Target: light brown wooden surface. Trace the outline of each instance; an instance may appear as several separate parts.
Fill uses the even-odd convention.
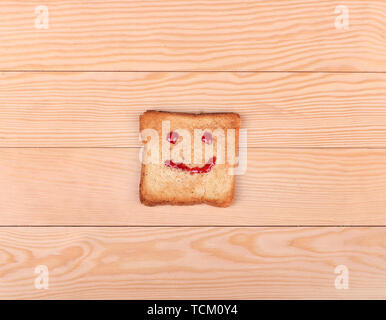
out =
[[[254,73],[70,73],[1,73],[0,78],[0,147],[117,147],[138,146],[139,115],[149,109],[174,111],[213,112],[233,111],[241,114],[243,128],[248,129],[248,147],[386,147],[386,74]]]
[[[248,149],[248,166],[246,174],[237,177],[235,203],[226,209],[202,205],[186,207],[178,206],[146,207],[139,203],[138,189],[140,172],[139,149],[135,148],[89,148],[12,148],[1,149],[0,166],[0,225],[7,225],[211,225],[386,225],[386,161],[386,150],[356,149]]]
[[[100,1],[20,0],[0,2],[0,231],[0,298],[145,299],[250,299],[361,298],[386,299],[386,181],[386,62],[385,29],[386,2],[382,0],[278,0],[274,1],[236,0],[191,1],[185,0],[148,1]],[[138,198],[139,168],[138,115],[148,109],[173,111],[240,112],[243,127],[248,129],[248,172],[237,179],[235,204],[225,210],[208,206],[150,208],[141,205]],[[49,290],[36,289],[34,267],[45,264],[50,271]],[[348,290],[337,290],[334,285],[337,265],[346,265],[350,274]],[[35,29],[35,6],[46,5],[49,11],[49,29]],[[349,11],[349,30],[337,30],[334,24],[340,13],[333,13],[337,5],[345,5]]]
[[[215,299],[330,298],[344,299],[363,298],[386,299],[386,261],[386,228],[248,228],[0,228],[0,298],[93,299],[97,298],[112,299]],[[34,271],[39,264],[49,267],[49,289],[35,289],[34,282],[37,275]],[[336,289],[334,269],[339,265],[347,266],[349,273],[349,289]]]
[[[121,70],[131,71],[222,70],[309,71],[386,71],[386,50],[384,32],[384,17],[386,13],[386,3],[382,0],[290,0],[280,0],[265,2],[253,0],[234,0],[190,1],[186,0],[144,1],[90,0],[86,1],[34,0],[1,1],[0,9],[3,17],[0,22],[1,51],[0,70]],[[46,5],[49,11],[49,29],[35,29],[35,6]],[[349,11],[349,30],[336,30],[335,21],[341,13],[334,13],[337,5],[345,5]]]

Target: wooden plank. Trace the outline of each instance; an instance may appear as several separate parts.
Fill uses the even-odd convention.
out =
[[[218,0],[194,2],[186,0],[148,1],[122,1],[110,0],[66,1],[54,0],[43,2],[39,0],[21,0],[17,1],[2,1],[0,7],[3,17],[0,22],[0,37],[5,40],[0,42],[0,70],[82,70],[171,71],[211,70],[328,71],[386,71],[386,49],[384,42],[386,3],[382,0],[335,0],[331,1],[309,0],[282,0],[265,2],[253,0]],[[349,20],[348,30],[337,28],[335,23],[343,12],[334,13],[336,7],[342,5],[347,8]],[[41,26],[41,15],[35,14],[35,7],[44,5],[49,9],[48,29],[37,29],[36,25]]]
[[[386,299],[386,267],[385,228],[248,228],[0,228],[0,299],[46,298],[55,299],[248,299],[308,299],[312,298],[327,299]],[[48,289],[36,289],[34,283],[38,275],[33,272],[39,264],[48,267]],[[345,265],[349,276],[348,289],[336,289],[335,280],[338,275],[333,272],[338,265]]]
[[[248,146],[259,147],[386,147],[386,74],[238,73],[80,73],[0,73],[0,147],[118,147],[139,146],[138,135],[138,115],[148,109],[177,111],[206,112],[233,111],[241,113],[243,128],[248,129]]]
[[[133,148],[103,149],[61,148],[0,149],[0,225],[181,225],[256,225],[386,225],[386,161],[386,150],[347,149],[248,149],[248,166],[246,174],[237,177],[235,202],[230,208],[217,208],[204,205],[185,207],[146,207],[139,203],[138,189],[140,172],[139,149]]]

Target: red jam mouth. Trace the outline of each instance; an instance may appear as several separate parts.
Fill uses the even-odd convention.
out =
[[[210,172],[212,168],[216,163],[216,158],[215,156],[211,158],[210,158],[206,164],[204,166],[200,167],[190,167],[186,165],[183,163],[176,163],[171,160],[168,160],[164,162],[167,167],[177,169],[188,172],[191,174],[197,174],[206,173]],[[174,131],[170,131],[166,137],[167,141],[171,143],[172,144],[176,144],[179,138],[179,134],[178,133]],[[201,139],[202,142],[208,144],[212,144],[213,140],[212,135],[210,132],[205,132]]]
[[[212,168],[216,163],[216,158],[215,156],[211,158],[210,158],[208,162],[203,166],[201,167],[190,167],[186,165],[183,163],[175,163],[171,160],[169,160],[165,161],[165,165],[170,168],[178,169],[184,171],[188,172],[191,174],[197,174],[206,173],[210,172]]]

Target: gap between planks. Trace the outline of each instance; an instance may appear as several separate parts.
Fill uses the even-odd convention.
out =
[[[125,70],[32,70],[19,70],[15,69],[13,70],[0,70],[0,72],[5,73],[284,73],[288,74],[295,73],[301,73],[308,74],[306,73],[319,74],[382,74],[386,73],[386,71],[321,71],[287,70],[252,70],[248,71],[238,70],[202,70],[204,71],[196,70],[129,70],[131,71]]]
[[[343,225],[0,225],[0,228],[386,228],[386,225],[348,225],[341,224]]]

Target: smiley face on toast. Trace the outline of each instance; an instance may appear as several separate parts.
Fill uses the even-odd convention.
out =
[[[196,166],[192,167],[182,162],[177,163],[171,160],[167,160],[164,162],[167,167],[180,170],[187,172],[191,174],[199,174],[208,173],[216,163],[216,156],[212,156],[202,167]],[[167,141],[174,145],[178,143],[180,139],[179,134],[175,131],[170,131],[167,136]],[[205,131],[201,137],[201,141],[209,146],[213,143],[213,139],[212,135],[209,131]]]
[[[187,205],[205,203],[216,206],[225,207],[232,203],[234,195],[235,176],[228,173],[230,168],[235,165],[228,160],[229,153],[236,155],[238,148],[238,133],[241,121],[239,115],[234,113],[225,113],[197,114],[151,111],[146,111],[140,118],[140,126],[141,136],[144,143],[142,162],[140,189],[140,199],[143,204],[150,206],[163,204],[178,205]]]

